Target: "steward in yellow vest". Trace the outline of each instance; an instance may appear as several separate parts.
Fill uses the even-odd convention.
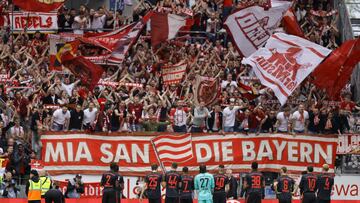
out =
[[[40,180],[42,185],[41,197],[44,198],[45,193],[50,190],[52,185],[52,181],[51,181],[50,177],[46,176],[46,171],[44,170],[40,170],[42,171],[39,171]]]
[[[35,170],[31,170],[30,174],[30,178],[26,186],[26,193],[28,197],[28,203],[41,203],[41,198],[42,184],[39,177],[38,172]]]

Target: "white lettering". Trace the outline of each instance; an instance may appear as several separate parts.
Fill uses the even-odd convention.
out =
[[[254,142],[250,141],[243,141],[242,143],[242,147],[243,161],[251,161],[255,159],[256,158],[256,154],[254,150],[255,146]]]
[[[288,161],[296,162],[298,161],[298,157],[296,156],[294,156],[298,154],[297,146],[298,148],[298,143],[296,142],[290,142],[292,141],[288,142]]]
[[[284,150],[287,143],[287,141],[282,141],[280,145],[279,142],[277,140],[273,140],[273,142],[275,146],[277,154],[276,159],[277,160],[282,160],[282,158],[283,150]]]
[[[313,151],[312,146],[311,144],[307,143],[301,143],[300,146],[300,162],[305,162],[312,163],[311,156],[310,156]]]
[[[323,148],[320,144],[315,144],[314,149],[314,163],[320,163],[320,156],[324,159],[327,164],[332,164],[333,160],[332,155],[332,147],[331,145],[327,145],[326,148],[327,148],[327,152],[326,154]]]
[[[137,144],[133,144],[131,145],[132,153],[132,157],[133,163],[138,163],[138,156],[140,157],[143,163],[149,163],[149,144],[144,144],[143,147],[143,152]]]
[[[209,145],[202,143],[200,143],[195,145],[197,161],[199,163],[201,163],[209,161],[211,159],[212,155],[211,149]],[[204,156],[202,155],[202,151],[206,151],[205,152]]]
[[[113,155],[111,151],[108,150],[111,150],[112,146],[112,145],[107,143],[103,143],[100,147],[100,150],[103,155],[105,155],[100,158],[100,160],[104,163],[108,163],[112,162],[113,158]]]
[[[226,161],[234,161],[233,152],[232,146],[232,142],[228,141],[230,142],[222,142],[222,147],[223,159],[224,163]]]
[[[73,144],[74,143],[70,142],[65,143],[67,144],[67,154],[68,160],[66,161],[72,162],[73,160]]]
[[[269,159],[269,160],[273,160],[273,153],[269,143],[268,140],[262,140],[260,143],[260,145],[258,153],[257,160],[259,160],[259,161],[266,157],[270,158]]]
[[[128,163],[130,163],[131,162],[128,151],[127,152],[126,145],[124,144],[118,144],[115,157],[114,162],[119,162],[119,160],[124,160]]]
[[[46,162],[50,162],[50,155],[51,157],[53,162],[57,162],[60,156],[60,161],[62,162],[66,162],[64,150],[63,143],[59,142],[60,143],[56,143],[56,148],[55,150],[53,146],[50,142],[46,144],[45,161]]]
[[[89,162],[92,162],[93,160],[90,152],[86,143],[87,142],[79,142],[79,143],[77,151],[75,158],[76,163],[77,162],[84,158],[85,159]]]

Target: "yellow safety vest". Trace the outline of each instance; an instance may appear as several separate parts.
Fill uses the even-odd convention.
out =
[[[41,200],[41,191],[42,185],[41,187],[41,183],[40,179],[37,183],[31,180],[29,180],[29,185],[30,183],[29,187],[28,198],[29,201],[34,200]]]
[[[49,190],[51,185],[51,181],[50,178],[46,177],[40,177],[40,180],[42,185],[41,192],[41,196],[45,195],[45,193]]]

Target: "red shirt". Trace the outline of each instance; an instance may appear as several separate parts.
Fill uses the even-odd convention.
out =
[[[136,104],[133,103],[129,104],[128,108],[128,112],[133,115],[135,116],[135,120],[131,119],[131,121],[134,121],[136,125],[137,124],[139,123],[139,119],[141,118],[143,109],[143,105],[141,104]]]
[[[224,0],[223,5],[225,7],[231,7],[233,5],[233,1],[231,0]]]
[[[17,111],[22,118],[26,117],[28,112],[28,108],[27,107],[29,103],[27,99],[22,97],[19,99],[15,99],[14,101],[14,105],[17,109]]]
[[[340,109],[343,110],[349,111],[353,111],[355,107],[356,106],[354,102],[350,101],[349,102],[343,101],[340,103]]]

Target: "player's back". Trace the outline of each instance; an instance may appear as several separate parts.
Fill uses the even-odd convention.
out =
[[[330,200],[330,199],[332,188],[334,184],[334,179],[332,175],[327,173],[319,175],[317,180],[318,184],[318,195],[317,193],[318,199],[323,200]]]
[[[102,177],[101,181],[101,185],[105,187],[103,188],[114,188],[116,187],[116,183],[118,179],[118,175],[113,172],[107,172],[103,174]]]
[[[208,173],[201,173],[195,176],[195,190],[199,191],[198,192],[198,200],[212,200],[212,192],[215,186],[214,181],[214,179],[212,175]]]
[[[252,172],[248,174],[245,178],[248,186],[247,191],[247,193],[254,193],[252,192],[260,193],[261,195],[264,185],[263,185],[265,178],[264,180],[264,175],[263,177],[262,173],[255,171],[257,172]]]

